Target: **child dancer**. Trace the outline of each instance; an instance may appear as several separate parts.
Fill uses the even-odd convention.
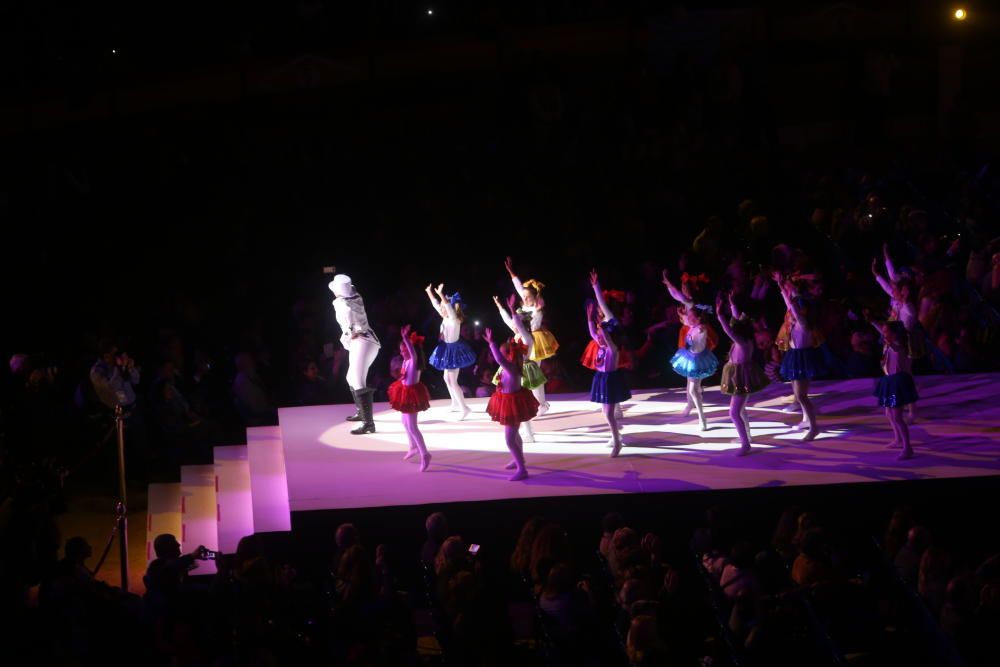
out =
[[[926,335],[918,317],[912,282],[898,275],[889,254],[888,245],[883,245],[884,263],[888,280],[879,273],[877,257],[872,260],[872,273],[878,284],[890,298],[889,321],[900,321],[906,330],[908,345],[908,355],[911,360],[922,359],[927,354]],[[915,420],[915,402],[907,404],[906,417],[911,425]]]
[[[883,377],[879,378],[874,393],[878,400],[879,406],[885,408],[885,414],[893,430],[894,437],[889,446],[891,448],[902,447],[903,451],[897,458],[901,460],[911,459],[914,455],[911,445],[908,427],[903,416],[904,407],[912,404],[919,399],[911,371],[911,362],[908,352],[907,330],[901,321],[893,321],[874,325],[882,335],[884,344],[882,360]]]
[[[591,270],[590,281],[595,294],[595,299],[602,315],[600,326],[595,326],[595,304],[589,303],[587,309],[587,319],[590,336],[598,345],[595,374],[592,382],[591,401],[602,404],[604,414],[612,434],[611,443],[613,447],[610,457],[617,457],[623,444],[617,421],[616,409],[619,403],[631,398],[631,394],[627,386],[623,372],[618,367],[618,358],[620,346],[621,330],[605,300],[600,287],[596,270]]]
[[[820,374],[824,368],[822,352],[816,347],[812,330],[808,320],[809,312],[807,308],[800,306],[791,281],[782,282],[776,273],[774,278],[779,284],[780,291],[792,320],[789,335],[790,348],[784,355],[781,365],[781,375],[787,381],[791,381],[795,400],[801,407],[803,415],[803,426],[808,430],[801,440],[810,442],[819,434],[819,430],[814,407],[808,395],[809,383],[810,379]]]
[[[419,453],[421,463],[420,472],[426,471],[431,460],[431,456],[427,449],[422,435],[419,429],[417,417],[419,412],[427,410],[430,406],[428,389],[420,380],[421,371],[426,367],[422,345],[425,337],[417,335],[408,323],[400,331],[402,338],[400,345],[400,353],[403,358],[401,377],[389,386],[388,391],[390,406],[401,414],[401,419],[408,436],[410,445],[404,460],[409,460]]]
[[[597,365],[597,357],[600,346],[594,338],[588,341],[579,363],[589,370],[594,371],[598,370]],[[623,291],[615,290],[602,290],[605,301],[611,307],[612,313],[622,310],[626,301],[626,296]],[[617,369],[630,370],[634,367],[634,356],[632,351],[622,346],[618,351]],[[591,320],[595,327],[599,326],[603,318],[602,314],[599,309],[587,309],[588,315],[592,313],[597,318]],[[624,413],[620,402],[615,409],[616,418],[620,421],[624,419]],[[619,319],[616,314],[615,319]]]
[[[717,336],[705,320],[707,313],[696,305],[691,297],[675,287],[669,279],[667,272],[664,268],[662,275],[663,283],[672,297],[682,305],[681,318],[684,325],[680,333],[679,349],[670,361],[674,371],[687,379],[687,404],[682,413],[682,417],[688,417],[693,407],[696,411],[703,431],[708,428],[704,412],[703,401],[702,380],[714,374],[718,367],[718,360],[712,351],[717,343]]]
[[[555,355],[559,345],[552,333],[544,325],[543,311],[545,303],[540,294],[545,285],[533,279],[522,282],[512,269],[512,257],[506,257],[505,262],[505,267],[512,281],[514,287],[522,302],[520,312],[530,316],[530,330],[534,343],[529,359],[535,362],[540,362]],[[531,390],[540,404],[538,416],[544,415],[550,407],[546,399],[544,383]]]
[[[504,425],[506,443],[513,459],[506,467],[516,471],[508,480],[515,481],[525,479],[528,475],[525,464],[522,439],[519,433],[519,425],[535,417],[539,406],[538,402],[530,391],[522,387],[522,365],[525,348],[514,340],[509,340],[499,349],[493,338],[493,331],[487,327],[484,332],[484,337],[488,344],[495,360],[501,370],[499,386],[489,400],[486,410],[492,420]]]
[[[737,431],[741,444],[739,456],[745,456],[751,453],[750,425],[746,410],[746,405],[749,395],[764,388],[769,382],[763,371],[752,359],[754,347],[754,331],[752,321],[737,310],[731,293],[728,300],[730,318],[725,316],[723,311],[724,305],[722,295],[718,294],[716,300],[716,313],[723,330],[732,342],[727,362],[723,367],[720,385],[721,392],[730,396],[730,417]]]
[[[538,363],[529,359],[534,345],[534,339],[527,327],[526,317],[516,310],[517,297],[512,294],[508,301],[509,312],[504,309],[497,296],[492,297],[501,317],[514,334],[514,340],[526,348],[522,367],[522,386],[534,393],[537,388],[543,387],[547,380]],[[533,427],[530,420],[524,420],[521,425],[521,438],[524,443],[534,443]],[[498,369],[493,380],[495,385],[499,385],[502,368]]]
[[[439,284],[436,290],[436,296],[429,283],[424,289],[432,305],[442,317],[438,345],[430,356],[429,363],[435,368],[442,371],[451,400],[450,412],[459,412],[458,421],[464,420],[471,411],[466,403],[463,391],[458,382],[460,369],[473,365],[476,361],[476,355],[461,337],[461,327],[464,320],[463,303],[458,292],[446,297],[443,284]]]

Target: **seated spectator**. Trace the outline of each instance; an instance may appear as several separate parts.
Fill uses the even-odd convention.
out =
[[[793,580],[800,586],[807,588],[835,581],[836,575],[829,554],[829,548],[824,531],[820,528],[815,528],[807,531],[802,537],[800,545],[800,552],[793,563],[791,575]]]
[[[436,512],[429,515],[425,521],[425,526],[426,538],[420,550],[420,560],[425,567],[434,568],[435,558],[441,547],[450,534],[449,524],[446,515],[441,512]]]
[[[328,392],[326,379],[320,376],[319,366],[315,360],[309,360],[305,364],[293,389],[293,401],[295,405],[304,406],[323,405],[331,403],[331,398]]]
[[[112,410],[116,407],[131,408],[136,402],[135,386],[140,382],[140,371],[127,353],[119,353],[118,347],[112,340],[106,339],[99,344],[99,356],[90,370],[90,380],[98,398],[104,406]]]
[[[246,426],[257,426],[274,424],[276,420],[276,411],[264,382],[257,373],[256,363],[251,355],[247,353],[241,353],[236,356],[235,362],[237,373],[232,384],[232,392],[234,404],[241,419]]]
[[[930,536],[928,530],[922,526],[914,526],[908,531],[906,543],[899,549],[894,560],[894,566],[902,581],[912,586],[916,586],[922,557],[930,542]]]

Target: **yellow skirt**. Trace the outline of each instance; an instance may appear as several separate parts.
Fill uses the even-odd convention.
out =
[[[546,329],[531,331],[534,342],[532,353],[530,359],[533,361],[539,362],[555,355],[558,348],[559,344],[552,333]]]

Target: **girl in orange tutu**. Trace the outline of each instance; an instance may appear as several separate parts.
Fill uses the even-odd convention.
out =
[[[491,397],[486,410],[492,420],[503,425],[506,443],[513,459],[505,468],[516,470],[509,480],[516,481],[524,479],[528,476],[523,453],[523,444],[519,432],[520,424],[535,417],[538,411],[539,405],[532,392],[522,386],[522,366],[525,347],[511,339],[499,348],[493,338],[493,331],[487,327],[484,332],[484,337],[488,344],[495,360],[501,369],[500,382],[496,391]]]
[[[402,422],[409,438],[410,447],[403,460],[408,460],[420,453],[420,472],[426,471],[431,460],[431,456],[426,447],[424,439],[418,427],[417,413],[429,409],[429,393],[426,387],[420,380],[420,375],[426,364],[422,345],[424,338],[411,330],[411,326],[407,324],[401,330],[400,354],[403,358],[401,377],[389,386],[388,391],[389,402],[392,408],[401,413]]]
[[[528,357],[531,361],[540,362],[555,355],[559,345],[552,333],[544,325],[543,309],[546,303],[540,294],[545,284],[533,279],[522,282],[512,268],[512,257],[507,257],[505,261],[505,267],[520,298],[522,304],[519,312],[530,318],[530,331],[533,341]],[[545,414],[549,408],[549,404],[546,399],[544,383],[532,389],[533,393],[540,405],[538,416]]]

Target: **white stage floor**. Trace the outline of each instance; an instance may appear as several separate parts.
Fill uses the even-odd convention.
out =
[[[908,461],[896,461],[898,451],[885,448],[892,435],[886,419],[874,405],[872,379],[816,382],[812,391],[824,432],[812,443],[799,442],[803,434],[790,428],[801,420],[800,414],[780,411],[790,400],[790,385],[772,385],[752,399],[750,410],[754,453],[742,458],[735,455],[739,448],[736,432],[728,418],[728,399],[714,386],[704,390],[710,430],[701,432],[696,418],[681,419],[684,395],[681,389],[639,391],[625,406],[624,437],[626,445],[618,459],[609,458],[607,427],[597,407],[583,394],[550,395],[551,411],[534,422],[536,442],[525,446],[530,478],[512,483],[503,467],[509,460],[501,428],[484,413],[486,399],[469,400],[473,413],[463,422],[455,422],[444,399],[420,416],[421,429],[433,457],[429,471],[420,474],[417,462],[402,462],[408,442],[398,415],[386,404],[375,404],[377,433],[355,437],[348,432],[355,425],[344,421],[354,405],[284,408],[279,411],[291,511],[297,511],[591,494],[664,492],[927,479],[995,475],[1000,471],[1000,374],[918,377],[918,420],[910,429],[917,457]]]

